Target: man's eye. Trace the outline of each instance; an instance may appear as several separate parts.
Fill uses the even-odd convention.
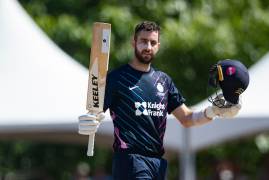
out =
[[[146,40],[142,40],[142,43],[146,44],[148,41]]]
[[[151,41],[151,45],[154,46],[158,43],[155,41]]]

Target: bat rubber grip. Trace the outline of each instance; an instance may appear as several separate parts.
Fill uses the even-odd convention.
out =
[[[90,134],[92,135],[89,135],[88,145],[87,156],[93,156],[94,152],[94,146],[95,134]]]

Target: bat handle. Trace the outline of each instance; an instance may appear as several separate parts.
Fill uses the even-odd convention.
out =
[[[88,145],[87,156],[93,156],[94,152],[94,146],[95,134],[90,134],[92,135],[89,135]]]

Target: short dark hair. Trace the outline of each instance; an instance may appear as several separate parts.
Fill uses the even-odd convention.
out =
[[[134,38],[136,41],[138,34],[142,31],[148,31],[152,32],[155,31],[159,33],[160,33],[160,26],[156,23],[152,21],[144,21],[136,25],[135,29]]]

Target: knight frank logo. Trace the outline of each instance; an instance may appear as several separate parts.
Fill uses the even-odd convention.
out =
[[[147,108],[147,103],[145,102],[139,103],[141,102],[135,102],[135,106],[136,110],[135,112],[136,116],[139,116],[143,114],[144,115],[148,115]]]
[[[161,103],[143,102],[135,102],[135,109],[136,107],[135,115],[138,116],[144,115],[148,116],[146,115],[153,116],[164,116],[163,113],[164,108],[165,110],[165,105]]]

